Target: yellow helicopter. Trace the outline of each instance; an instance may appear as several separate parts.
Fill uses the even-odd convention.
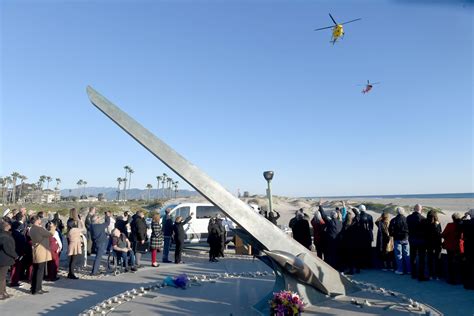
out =
[[[330,26],[316,29],[313,31],[317,31],[332,28],[332,36],[331,41],[333,45],[334,45],[337,40],[344,37],[344,32],[343,25],[360,20],[362,19],[360,18],[356,19],[342,23],[341,24],[337,23],[331,14],[329,12],[329,15],[334,24],[334,26]]]

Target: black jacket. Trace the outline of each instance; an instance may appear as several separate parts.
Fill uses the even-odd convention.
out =
[[[471,220],[466,219],[462,221],[460,226],[462,233],[463,231],[464,249],[466,257],[472,258],[474,255],[474,218],[469,219]]]
[[[173,220],[172,216],[168,214],[169,215],[165,215],[162,219],[162,224],[163,236],[170,237],[173,235]]]
[[[277,225],[277,221],[280,217],[280,216],[279,212],[273,211],[277,214],[276,217],[273,213],[273,212],[268,215],[267,219],[275,225]]]
[[[147,227],[145,218],[142,218],[138,216],[131,221],[132,240],[137,242],[146,241],[147,237]]]
[[[370,243],[373,241],[373,228],[374,224],[373,219],[371,215],[363,211],[362,211],[359,216],[358,222],[359,230],[359,237],[361,242]]]
[[[174,222],[173,230],[175,243],[184,243],[185,237],[184,227],[183,226],[189,222],[192,218],[191,216],[188,216],[185,220],[179,223]]]
[[[390,236],[392,236],[396,241],[400,241],[407,240],[408,238],[409,231],[407,222],[406,217],[400,214],[399,213],[396,217],[391,220],[389,226],[389,230]]]
[[[208,235],[207,242],[212,246],[218,244],[220,244],[221,240],[221,230],[218,224],[214,221],[210,221],[209,225],[208,226]]]
[[[18,255],[15,251],[15,242],[13,238],[10,233],[3,231],[1,232],[0,233],[0,266],[4,267],[13,265]]]
[[[26,248],[28,247],[32,247],[27,244],[26,237],[24,233],[24,231],[18,229],[22,227],[16,224],[17,228],[17,229],[13,229],[13,224],[12,226],[12,236],[14,240],[16,253],[20,256],[24,255],[26,252]]]
[[[409,233],[409,238],[410,244],[415,243],[413,244],[420,245],[424,245],[426,240],[426,220],[424,216],[417,212],[414,212],[406,217],[407,221]]]
[[[442,232],[441,225],[438,223],[426,223],[426,234],[425,238],[426,242],[426,245],[428,249],[441,249],[442,243],[442,238],[441,234]]]
[[[293,238],[308,249],[311,246],[312,242],[310,231],[309,222],[305,219],[300,219],[296,220],[292,228],[293,234]]]
[[[338,236],[342,229],[343,225],[341,221],[334,219],[333,219],[326,220],[325,236],[325,240],[328,241],[335,240]]]
[[[126,226],[128,222],[126,220],[122,219],[118,219],[117,221],[116,219],[115,228],[116,228],[123,234],[126,236],[128,235]]]
[[[103,244],[108,242],[108,235],[106,232],[106,230],[110,223],[110,219],[111,218],[107,217],[105,219],[105,223],[99,224],[91,224],[91,237],[94,242],[96,245]]]

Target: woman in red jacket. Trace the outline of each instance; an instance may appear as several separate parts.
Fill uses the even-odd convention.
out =
[[[461,221],[461,215],[458,213],[454,213],[452,216],[453,222],[447,224],[447,225],[442,233],[442,237],[444,238],[443,245],[442,243],[443,248],[447,250],[448,272],[447,282],[451,284],[457,284],[459,281],[459,272],[461,268],[461,259],[464,252],[463,239],[462,233],[459,226]]]

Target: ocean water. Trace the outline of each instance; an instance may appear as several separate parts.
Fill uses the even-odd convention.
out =
[[[414,199],[412,198],[419,199],[437,199],[450,198],[454,199],[461,198],[474,198],[474,193],[442,193],[438,194],[408,194],[402,195],[404,194],[396,195],[377,195],[355,196],[328,196],[323,198],[360,198],[381,199],[409,199],[407,198]],[[318,199],[321,197],[308,197],[311,199]]]

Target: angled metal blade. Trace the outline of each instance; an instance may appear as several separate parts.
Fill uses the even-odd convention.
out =
[[[268,250],[281,250],[295,255],[306,254],[308,267],[320,277],[320,285],[317,289],[324,293],[335,294],[345,294],[359,290],[356,286],[306,248],[288,236],[280,229],[265,218],[254,211],[246,203],[235,197],[218,183],[212,179],[197,167],[188,161],[169,146],[100,94],[89,86],[87,90],[90,101],[101,111],[132,137],[166,165],[197,191],[219,208],[236,223],[262,244]]]
[[[338,24],[330,13],[329,14],[329,15],[335,25],[337,25]]]
[[[334,26],[330,26],[326,27],[320,28],[313,30],[316,31],[327,29],[334,28]]]
[[[357,19],[352,20],[342,23],[340,24],[343,25],[357,21],[361,20],[361,18],[359,18]]]

